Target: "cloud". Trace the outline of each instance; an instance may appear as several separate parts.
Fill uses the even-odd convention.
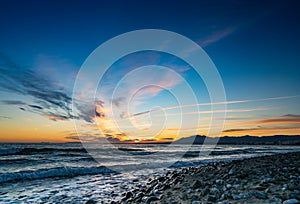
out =
[[[27,105],[27,104],[21,101],[15,100],[2,100],[1,103],[5,105]]]
[[[67,120],[70,118],[63,116],[56,115],[52,114],[54,115],[47,114],[43,114],[45,115],[41,115],[49,119],[54,121],[63,120]]]
[[[120,106],[121,108],[121,106],[126,100],[126,98],[124,97],[118,97],[116,98],[115,98],[111,100],[112,104],[119,108]]]
[[[41,106],[35,105],[27,105],[30,107],[36,109],[42,110],[43,108]]]
[[[261,120],[247,121],[235,124],[236,127],[236,125],[245,126],[256,126],[254,127],[238,128],[234,128],[228,129],[223,131],[223,133],[232,133],[251,134],[249,133],[256,134],[264,134],[262,133],[269,134],[267,133],[274,134],[279,134],[279,132],[285,132],[285,134],[294,134],[299,132],[300,128],[300,115],[288,114],[280,116],[262,119]]]
[[[175,139],[170,137],[165,137],[163,138],[159,138],[162,140],[173,141]]]
[[[4,116],[0,116],[0,120],[3,119],[13,119],[10,117]]]
[[[92,122],[92,120],[95,115],[99,116],[103,116],[103,112],[101,112],[101,107],[103,107],[103,102],[101,101],[92,102],[80,107],[76,116],[72,114],[71,109],[72,98],[68,92],[54,82],[40,75],[32,70],[17,66],[15,63],[4,55],[0,53],[0,91],[12,92],[29,97],[31,97],[35,104],[29,104],[22,101],[14,100],[4,100],[0,102],[5,105],[13,105],[20,106],[20,110],[36,113],[51,120],[57,121],[58,120],[82,119],[88,122]]]
[[[300,115],[286,114],[288,115],[284,115],[277,117],[268,118],[261,120],[256,121],[253,123],[262,124],[300,124]]]
[[[213,33],[209,36],[197,42],[201,47],[205,47],[217,42],[225,38],[233,33],[237,30],[237,27],[235,26],[230,26],[223,29],[224,30],[219,30]]]
[[[274,97],[270,98],[253,99],[245,100],[225,101],[221,102],[207,103],[191,104],[185,105],[171,106],[157,109],[153,109],[146,111],[141,112],[129,115],[125,115],[127,116],[122,118],[128,118],[132,117],[139,116],[150,113],[151,112],[155,112],[160,110],[167,111],[165,110],[181,109],[185,108],[198,106],[198,107],[202,106],[221,105],[225,104],[227,105],[234,104],[245,103],[261,101],[284,100],[282,99],[298,98],[300,95],[293,95],[291,96]],[[266,108],[255,108],[253,109],[239,109],[225,110],[223,111],[229,112],[247,112],[261,110],[269,110]],[[187,112],[183,114],[189,114],[208,113],[212,113],[212,111],[204,111],[200,112],[192,112],[189,113]],[[287,116],[298,116],[296,115],[284,115]],[[168,114],[171,115],[178,115],[177,113],[175,114]],[[219,110],[220,113],[223,110]],[[215,111],[219,112],[217,110]],[[166,115],[161,115],[164,116]]]
[[[260,130],[260,131],[267,130],[275,130],[273,131],[280,130],[289,130],[300,129],[300,126],[289,127],[281,126],[275,126],[269,127],[257,126],[259,127],[251,128],[236,128],[224,130],[223,133],[238,132],[246,132]]]
[[[0,82],[0,86],[2,91],[14,92],[23,95],[30,96],[37,102],[41,102],[47,105],[46,110],[49,106],[54,110],[60,111],[63,115],[70,118],[71,117],[69,104],[71,103],[71,97],[57,87],[51,82],[47,79],[42,77],[37,73],[29,69],[25,69],[18,66],[13,62],[5,56],[0,54],[0,75],[1,79]],[[9,101],[6,101],[6,104],[9,104]],[[17,105],[16,103],[12,105]],[[36,108],[35,106],[31,108]]]

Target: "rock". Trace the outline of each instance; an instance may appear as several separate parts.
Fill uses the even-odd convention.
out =
[[[257,190],[261,191],[266,189],[266,186],[258,185],[253,188],[256,190]]]
[[[299,204],[300,202],[299,200],[295,199],[288,199],[290,200],[286,200],[282,203],[285,204]]]
[[[219,192],[219,189],[215,187],[212,187],[210,190],[211,193],[214,193]]]
[[[195,189],[200,188],[202,186],[202,182],[198,180],[196,181],[192,184],[192,188]]]
[[[155,201],[159,200],[156,196],[152,196],[148,198],[146,202],[149,203],[153,201]]]
[[[180,197],[182,200],[187,200],[188,198],[187,194],[183,193],[185,194],[181,194]]]
[[[231,189],[232,187],[232,185],[231,184],[227,184],[226,187],[227,189]]]
[[[214,196],[212,195],[209,195],[207,199],[207,201],[214,202],[218,199]]]
[[[96,200],[90,199],[85,203],[88,204],[96,204],[98,202],[94,201]]]
[[[251,192],[249,192],[245,194],[244,193],[243,198],[244,198],[248,199],[252,197],[253,195],[253,193]]]
[[[141,197],[143,198],[141,199],[144,204],[147,200],[148,198],[148,196],[143,196],[145,197]]]
[[[288,185],[288,190],[292,190],[291,191],[295,190],[295,185],[291,184],[292,185]]]
[[[150,192],[150,196],[154,196],[162,194],[162,192],[157,189],[155,189]]]
[[[201,192],[201,196],[206,196],[209,192],[209,188],[208,187],[204,188]]]
[[[197,195],[192,195],[191,200],[192,201],[198,201],[199,200],[199,196]]]
[[[192,201],[192,204],[201,204],[201,202],[199,201]]]
[[[239,193],[241,194],[232,194],[233,199],[235,200],[239,200],[243,198],[243,194]]]
[[[222,179],[218,179],[214,182],[218,185],[222,185],[224,182],[224,180]]]
[[[272,193],[272,189],[270,188],[268,188],[264,190],[266,191],[264,192],[268,193]]]
[[[133,195],[133,193],[129,191],[130,192],[127,192],[125,197],[127,198],[127,199],[132,197]]]
[[[136,195],[137,198],[145,196],[144,195],[144,193],[140,192]]]
[[[232,175],[236,172],[232,169],[231,168],[228,174],[231,175]]]
[[[256,198],[261,199],[267,199],[268,197],[266,193],[259,192],[255,192],[254,195]]]
[[[262,181],[262,183],[269,183],[274,181],[274,179],[272,178],[264,178]]]

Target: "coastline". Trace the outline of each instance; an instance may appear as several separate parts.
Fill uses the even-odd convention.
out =
[[[190,167],[172,171],[168,171],[161,176],[154,178],[148,178],[146,187],[137,183],[134,190],[123,193],[123,198],[119,201],[114,201],[111,203],[169,203],[190,203],[194,204],[205,203],[282,203],[287,204],[296,203],[300,203],[300,152],[293,152],[289,153],[262,156],[226,162],[219,162],[197,167]]]

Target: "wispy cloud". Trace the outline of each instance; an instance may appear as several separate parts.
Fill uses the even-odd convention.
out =
[[[266,133],[278,134],[278,132],[284,132],[282,131],[288,132],[294,134],[299,134],[300,128],[300,115],[287,114],[281,116],[262,119],[249,121],[241,122],[232,125],[235,126],[242,127],[244,128],[232,128],[224,130],[223,133],[232,133],[236,134],[237,133],[244,134],[244,133],[248,134],[259,133],[263,133],[268,134]]]
[[[225,38],[233,33],[237,30],[237,27],[235,26],[229,26],[231,27],[227,27],[221,30],[219,30],[213,33],[207,37],[198,41],[197,43],[201,46],[204,47],[208,46],[221,40],[224,38]]]
[[[23,68],[18,66],[11,60],[4,55],[0,53],[0,91],[12,92],[18,94],[26,96],[34,102],[34,104],[28,104],[27,102],[16,100],[5,100],[1,101],[1,104],[6,105],[10,105],[19,106],[20,110],[36,113],[51,120],[58,121],[56,120],[82,119],[91,122],[91,118],[93,118],[96,114],[100,114],[100,112],[94,109],[100,104],[96,102],[96,106],[93,101],[89,106],[82,107],[79,111],[78,115],[73,115],[71,111],[71,105],[72,99],[69,93],[60,86],[30,69]]]
[[[5,116],[0,116],[0,120],[3,119],[11,119],[11,117]]]
[[[224,130],[223,133],[228,134],[232,134],[237,135],[235,134],[241,135],[245,135],[245,134],[249,135],[254,134],[265,135],[284,134],[300,134],[300,126],[294,126],[290,127],[282,126],[273,126],[269,127],[259,126],[260,127],[246,128],[236,128]]]
[[[189,104],[186,105],[172,106],[156,109],[154,109],[137,113],[129,115],[123,118],[128,118],[132,117],[139,116],[153,112],[164,110],[164,111],[168,110],[179,109],[185,108],[199,106],[197,107],[203,106],[220,105],[224,105],[224,104],[228,105],[233,104],[246,103],[251,102],[266,101],[279,100],[293,98],[300,97],[300,95],[295,95],[291,96],[288,96],[276,97],[257,99],[242,100],[228,101],[219,102],[209,103]],[[265,110],[265,108],[261,109],[256,109],[258,108],[254,109],[241,109],[240,112],[247,112],[257,110]],[[203,111],[201,112],[194,112],[190,114],[205,113],[212,113],[212,111]],[[225,110],[227,112],[235,112],[240,110]],[[184,114],[188,114],[190,113],[186,113]],[[219,110],[222,111],[224,111],[223,110]],[[174,114],[177,115],[179,114]]]
[[[284,115],[277,117],[268,118],[256,121],[253,121],[253,123],[258,124],[300,124],[300,115],[286,114],[288,115]]]

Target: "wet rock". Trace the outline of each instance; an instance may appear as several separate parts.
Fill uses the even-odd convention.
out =
[[[243,198],[243,194],[239,193],[241,194],[232,194],[232,198],[235,200],[239,200]]]
[[[96,204],[98,202],[94,201],[96,200],[90,199],[84,204]]]
[[[143,198],[141,199],[144,204],[147,200],[148,198],[148,196],[143,196],[145,197],[141,197]]]
[[[227,189],[231,189],[232,187],[232,185],[231,184],[227,184],[226,187]]]
[[[199,200],[199,196],[197,195],[192,195],[191,200],[192,201],[198,201]]]
[[[300,201],[296,199],[288,199],[290,200],[286,200],[282,203],[285,204],[300,204]]]
[[[152,196],[148,198],[146,202],[148,203],[159,200],[158,197],[154,196]]]
[[[274,179],[272,178],[264,178],[262,181],[262,183],[269,183],[274,181]]]
[[[224,180],[222,179],[218,179],[214,182],[218,185],[222,185],[224,182]]]
[[[216,202],[217,198],[215,196],[211,195],[209,195],[207,199],[207,201],[214,202]]]
[[[127,192],[125,197],[127,198],[127,199],[132,197],[133,195],[133,193],[129,191],[130,192]]]
[[[201,187],[202,186],[202,182],[198,180],[196,181],[192,184],[192,188],[195,189],[197,189]]]
[[[201,192],[201,196],[206,196],[209,192],[209,188],[207,187],[205,187]]]
[[[231,168],[228,174],[231,175],[235,174],[235,171],[232,169]]]
[[[219,192],[219,189],[215,187],[212,187],[210,190],[211,193],[215,193]]]
[[[268,197],[269,196],[265,193],[261,192],[255,192],[254,195],[256,198],[261,199],[267,199]]]

